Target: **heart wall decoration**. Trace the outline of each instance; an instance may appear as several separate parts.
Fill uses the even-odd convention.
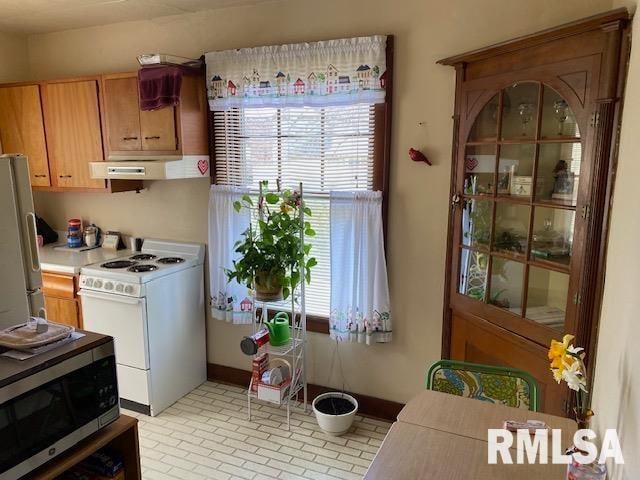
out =
[[[197,167],[200,173],[204,176],[207,172],[209,168],[209,164],[208,160],[207,160],[202,159],[197,162]]]

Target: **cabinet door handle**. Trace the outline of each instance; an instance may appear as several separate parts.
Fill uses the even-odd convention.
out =
[[[72,175],[59,175],[59,178],[72,178]]]
[[[122,137],[122,140],[127,141],[132,140],[136,140],[139,138],[136,136],[132,136],[128,137]]]
[[[35,174],[34,177],[37,178],[45,178],[48,176],[44,174]]]
[[[144,139],[147,140],[158,140],[162,137],[155,135],[157,136],[145,136]]]

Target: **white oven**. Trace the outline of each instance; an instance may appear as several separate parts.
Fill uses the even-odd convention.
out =
[[[99,332],[114,337],[120,394],[121,398],[143,405],[149,405],[149,387],[150,375],[149,348],[148,343],[146,298],[133,298],[122,295],[97,292],[81,289],[84,328],[91,331]]]
[[[118,385],[122,407],[152,415],[156,415],[206,380],[206,344],[203,267],[204,247],[198,244],[180,244],[146,240],[141,255],[129,254],[113,261],[83,268],[80,277],[80,291],[84,329],[112,336],[114,340],[117,363]]]

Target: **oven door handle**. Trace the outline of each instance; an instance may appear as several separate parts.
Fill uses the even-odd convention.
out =
[[[84,290],[80,290],[77,294],[83,297],[100,299],[110,301],[112,301],[134,305],[144,302],[144,298],[129,297],[116,294],[110,294],[99,292]]]

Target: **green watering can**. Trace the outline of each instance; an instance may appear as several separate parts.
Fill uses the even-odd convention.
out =
[[[289,317],[286,312],[278,312],[273,319],[264,323],[269,333],[269,343],[273,346],[281,346],[287,344],[290,338]]]

